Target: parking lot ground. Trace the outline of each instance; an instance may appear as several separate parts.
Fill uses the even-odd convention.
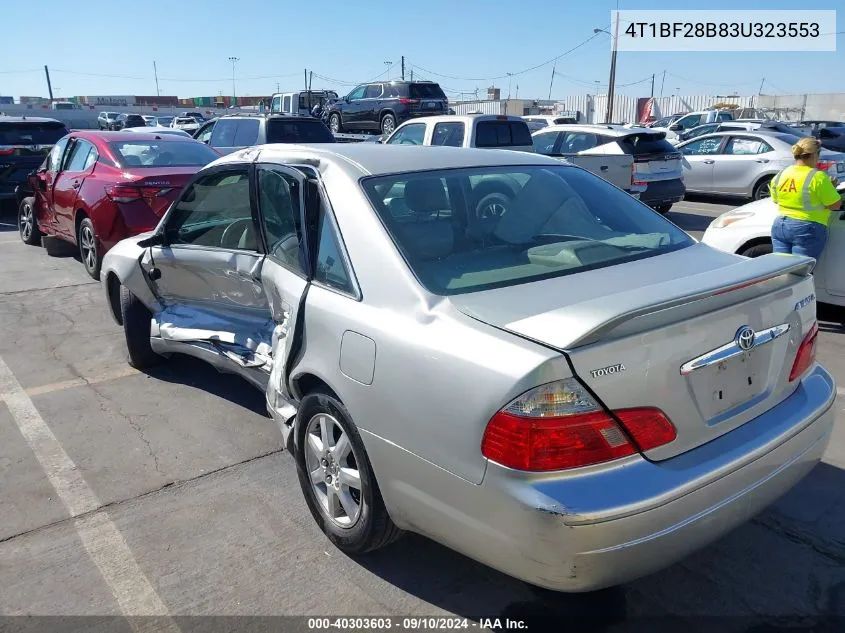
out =
[[[746,631],[756,618],[845,616],[845,437],[840,421],[823,463],[785,497],[754,520],[674,566],[623,587],[591,595],[549,596],[418,536],[409,535],[381,551],[354,560],[335,550],[315,527],[300,493],[293,460],[281,447],[280,434],[264,412],[263,396],[238,378],[222,375],[194,359],[178,358],[144,374],[127,366],[122,331],[108,315],[100,285],[91,280],[73,257],[51,258],[41,249],[20,244],[9,215],[0,227],[0,461],[0,615],[165,615],[161,630],[188,631],[182,616],[227,615],[458,615],[475,620],[503,616],[534,622],[542,616],[555,618],[560,631],[572,615],[589,610],[599,613],[604,624],[591,630],[624,630],[644,617],[676,617],[680,630],[729,630]],[[840,311],[824,311],[818,356],[845,385],[845,331],[838,323]],[[679,203],[667,217],[698,237],[710,219],[731,206],[696,200]],[[547,622],[530,630],[547,630]]]

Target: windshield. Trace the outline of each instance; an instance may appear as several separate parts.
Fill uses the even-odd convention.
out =
[[[277,119],[267,121],[267,143],[332,143],[336,142],[334,137],[326,126],[318,120],[308,120],[288,121]]]
[[[449,295],[531,282],[618,264],[683,248],[694,243],[687,234],[621,190],[585,171],[564,166],[524,166],[520,167],[486,167],[372,177],[362,181],[364,189],[393,240],[421,284],[434,294]]]
[[[174,140],[138,141],[132,141],[110,142],[109,145],[116,154],[123,167],[166,167],[203,166],[218,158],[218,154],[204,144],[199,142]]]
[[[0,145],[52,145],[69,132],[65,125],[59,122],[0,122]]]

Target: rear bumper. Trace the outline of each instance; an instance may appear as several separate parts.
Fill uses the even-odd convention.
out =
[[[670,180],[650,182],[640,196],[640,201],[652,206],[664,204],[671,204],[682,200],[686,192],[685,185],[681,179],[677,178]]]
[[[372,436],[364,437],[390,511],[399,526],[419,531],[494,568],[538,586],[569,592],[590,591],[627,582],[665,567],[712,542],[760,512],[800,481],[820,460],[828,444],[834,421],[835,382],[828,372],[818,365],[785,401],[745,425],[705,445],[665,462],[650,462],[640,457],[629,458],[609,468],[584,469],[576,474],[527,475],[490,463],[481,486],[473,485],[430,465],[410,465],[406,453],[401,474],[391,472],[384,484],[384,473],[378,473],[381,453],[389,450]]]

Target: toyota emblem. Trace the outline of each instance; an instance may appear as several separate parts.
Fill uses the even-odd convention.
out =
[[[755,333],[753,329],[748,326],[742,326],[738,331],[736,335],[736,342],[740,349],[744,351],[748,351],[753,348],[755,341]]]

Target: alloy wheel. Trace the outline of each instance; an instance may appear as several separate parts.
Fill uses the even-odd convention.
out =
[[[382,130],[383,134],[388,135],[394,131],[395,127],[395,123],[393,118],[388,116],[384,118],[382,126]]]
[[[95,271],[97,263],[97,256],[95,239],[91,227],[85,223],[80,230],[80,245],[82,258],[86,268],[90,271]]]
[[[308,423],[306,430],[305,460],[314,495],[323,512],[330,521],[341,528],[349,528],[355,525],[361,516],[362,498],[362,486],[357,457],[348,435],[336,418],[327,413],[317,413]]]
[[[34,228],[34,216],[31,204],[24,202],[21,206],[19,217],[19,227],[20,235],[23,241],[26,242],[31,238]]]
[[[332,132],[337,133],[339,132],[339,118],[336,116],[331,116],[330,119],[329,124],[330,122],[330,128]]]

